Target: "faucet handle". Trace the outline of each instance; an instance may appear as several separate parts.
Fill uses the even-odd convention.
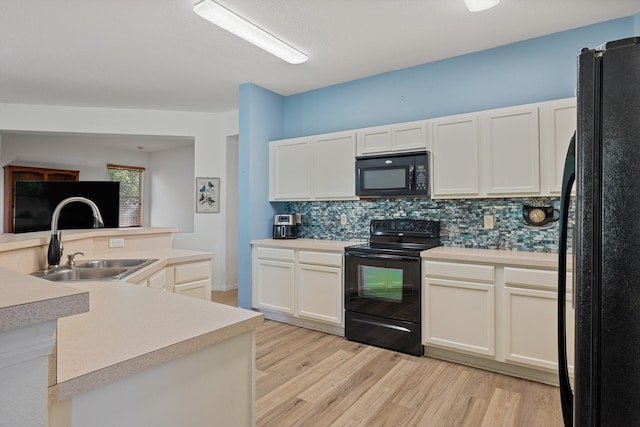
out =
[[[76,253],[68,255],[67,256],[68,260],[67,264],[68,266],[72,266],[76,265],[75,261],[74,259],[76,255],[84,255],[84,253],[80,252],[76,252]]]

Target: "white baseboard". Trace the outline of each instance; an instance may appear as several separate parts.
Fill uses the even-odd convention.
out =
[[[235,284],[223,285],[222,286],[218,285],[213,285],[212,283],[211,290],[212,291],[229,291],[238,289],[238,285],[236,282]]]

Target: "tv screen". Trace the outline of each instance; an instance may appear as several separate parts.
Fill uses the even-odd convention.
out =
[[[120,183],[107,181],[16,181],[14,195],[14,233],[19,233],[50,230],[53,211],[62,200],[70,197],[81,196],[93,201],[98,206],[106,228],[117,228],[119,224],[119,203]],[[93,213],[89,206],[80,202],[74,202],[67,205],[61,210],[58,223],[58,229],[88,229],[93,228]]]

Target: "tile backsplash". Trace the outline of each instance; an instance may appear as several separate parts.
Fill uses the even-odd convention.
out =
[[[396,199],[377,199],[354,201],[316,202],[288,202],[273,204],[278,213],[298,213],[302,214],[301,238],[366,241],[369,236],[369,222],[373,219],[396,218],[408,218],[434,220],[440,221],[440,242],[443,246],[542,252],[558,252],[559,228],[557,221],[543,227],[528,226],[523,220],[522,209],[523,204],[540,206],[549,205],[559,208],[559,198],[521,198],[487,199],[435,200],[423,198],[398,198]],[[494,215],[494,229],[484,229],[484,215]],[[573,213],[573,205],[568,215],[570,219],[569,234],[570,238]],[[344,213],[348,223],[341,226],[341,217]],[[569,250],[571,250],[571,239],[569,239]]]

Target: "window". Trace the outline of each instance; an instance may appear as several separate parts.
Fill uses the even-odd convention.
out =
[[[143,174],[145,169],[141,167],[107,164],[109,181],[120,182],[120,200],[119,227],[135,227],[142,226],[143,200]]]

